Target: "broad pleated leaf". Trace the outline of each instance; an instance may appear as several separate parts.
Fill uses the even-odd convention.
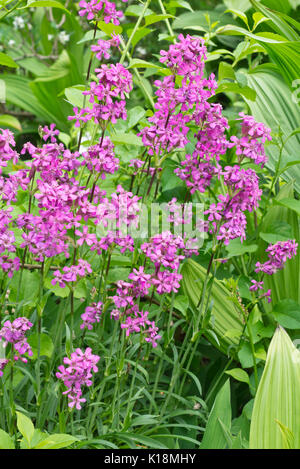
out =
[[[212,312],[210,320],[210,327],[218,338],[220,346],[217,344],[212,334],[207,331],[205,335],[221,350],[226,353],[229,346],[238,344],[239,340],[239,336],[243,330],[243,324],[233,302],[229,300],[230,295],[229,291],[219,280],[215,279],[213,285],[210,298],[210,302],[212,302]],[[206,270],[201,265],[190,259],[183,265],[181,272],[183,276],[182,284],[186,295],[187,295],[196,312],[202,288],[206,275]],[[235,333],[225,335],[230,331]]]
[[[297,254],[293,259],[289,260],[285,263],[284,268],[273,275],[264,275],[265,289],[272,289],[272,304],[265,304],[267,311],[271,311],[273,305],[284,299],[291,299],[300,304],[300,250],[298,249]],[[263,221],[261,230],[263,233],[268,231],[269,227],[275,226],[276,223],[281,222],[287,223],[291,227],[293,238],[300,244],[299,221],[297,214],[293,210],[277,205],[275,205],[270,208]],[[293,183],[291,182],[282,187],[275,199],[277,201],[283,200],[287,198],[293,198]],[[258,258],[267,260],[265,250],[269,244],[260,239],[259,245]]]
[[[253,72],[248,73],[248,85],[256,91],[256,101],[245,99],[250,109],[251,113],[257,121],[262,122],[272,129],[276,134],[280,128],[283,133],[283,138],[286,139],[293,131],[299,127],[300,117],[300,106],[295,102],[295,98],[288,86],[283,80],[276,66],[272,64],[266,64],[256,68]],[[299,160],[299,155],[300,135],[296,134],[289,139],[284,148],[280,168],[284,168],[289,163]],[[300,194],[300,164],[289,167],[281,176],[287,181],[295,180],[295,188]],[[272,144],[266,146],[266,152],[269,158],[267,165],[268,168],[274,171],[279,157],[279,148]]]
[[[250,449],[300,449],[300,354],[283,328],[279,327],[276,331],[270,344],[264,371],[260,381],[257,393],[255,398],[250,430]]]

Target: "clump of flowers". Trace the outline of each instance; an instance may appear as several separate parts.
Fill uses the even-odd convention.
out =
[[[287,259],[292,259],[297,253],[298,244],[293,240],[287,241],[280,241],[273,245],[271,243],[266,250],[268,256],[268,260],[264,263],[257,262],[255,272],[258,273],[262,272],[263,274],[272,275],[281,270],[282,270]],[[253,279],[251,281],[252,284],[249,289],[251,291],[256,292],[263,289],[264,284],[263,280],[257,281]],[[270,289],[260,297],[267,297],[268,302],[271,303],[271,291]]]
[[[102,302],[96,302],[98,303],[94,303],[90,306],[86,307],[85,311],[81,316],[83,322],[80,326],[81,329],[87,328],[88,330],[92,330],[93,328],[93,324],[97,322],[99,323],[100,322],[100,318],[102,311]]]
[[[11,147],[15,147],[16,143],[15,142],[13,133],[7,129],[0,129],[0,173],[1,175],[2,171],[1,167],[6,167],[9,160],[12,160],[14,164],[16,164],[18,160],[19,156],[18,153]]]
[[[62,380],[64,384],[68,389],[62,393],[67,395],[69,401],[68,406],[71,408],[81,409],[81,404],[87,400],[82,397],[82,386],[91,386],[92,384],[91,377],[92,379],[92,372],[98,372],[97,364],[101,357],[92,354],[91,348],[87,348],[84,352],[78,348],[71,354],[70,358],[66,356],[63,361],[66,366],[60,365],[56,374],[57,378]]]
[[[158,333],[158,327],[155,326],[155,322],[149,320],[148,317],[149,311],[139,311],[137,305],[135,305],[129,310],[124,322],[121,324],[121,328],[126,330],[126,336],[128,336],[132,333],[139,333],[143,334],[145,341],[152,344],[153,348],[157,348],[157,342],[161,337]]]
[[[120,24],[120,20],[123,16],[123,12],[116,10],[115,3],[107,1],[97,0],[92,0],[88,1],[82,0],[79,3],[80,10],[78,14],[82,17],[86,15],[88,20],[92,20],[95,18],[98,20],[102,18],[107,23],[111,22],[116,25]],[[127,2],[127,0],[122,0],[123,2]]]
[[[14,358],[16,361],[20,359],[22,362],[27,363],[27,359],[23,355],[27,353],[29,356],[33,356],[32,350],[26,339],[25,334],[34,325],[25,317],[19,317],[12,322],[8,320],[4,322],[4,324],[0,332],[0,339],[4,340],[3,345],[5,348],[8,344],[8,343],[12,344],[13,353],[15,353]]]
[[[62,272],[58,270],[54,271],[54,278],[50,281],[54,286],[58,283],[61,288],[64,288],[65,286],[76,282],[81,278],[85,277],[87,274],[92,273],[91,265],[86,261],[80,258],[77,265],[67,266],[63,267]]]
[[[245,113],[238,113],[242,120],[242,137],[240,138],[232,135],[231,140],[236,147],[236,153],[239,157],[239,163],[246,157],[251,159],[257,164],[263,167],[267,160],[267,158],[265,154],[264,145],[267,140],[271,141],[271,129],[267,128],[263,123],[257,123],[253,117],[243,114]]]
[[[288,241],[280,241],[273,245],[269,245],[266,251],[268,254],[268,261],[264,263],[257,262],[255,272],[262,272],[271,275],[275,273],[283,268],[285,262],[295,256],[297,253],[298,244],[293,239]]]
[[[158,295],[177,293],[180,286],[182,275],[178,273],[181,260],[190,255],[187,245],[181,237],[166,231],[151,238],[149,243],[145,243],[140,246],[147,259],[151,261],[153,265],[147,273],[144,266],[140,266],[137,270],[135,267],[128,277],[128,281],[121,280],[117,282],[116,296],[111,297],[116,307],[110,315],[116,320],[122,319],[121,328],[126,330],[127,337],[133,332],[140,333],[144,336],[146,342],[151,342],[154,348],[157,346],[157,340],[162,337],[158,333],[158,327],[148,319],[149,311],[140,311],[138,304],[138,300],[149,295],[152,289],[152,296],[155,290]]]
[[[3,375],[3,371],[5,367],[9,362],[9,360],[7,359],[0,359],[0,377],[4,376]]]

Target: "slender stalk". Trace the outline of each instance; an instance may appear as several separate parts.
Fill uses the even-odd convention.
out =
[[[138,84],[143,91],[148,100],[152,107],[153,109],[155,106],[154,101],[146,86],[144,85],[143,80],[137,68],[135,68],[134,67],[133,72],[136,78],[136,80]],[[120,43],[123,49],[126,47],[125,43],[122,38],[121,36],[120,39]],[[131,60],[131,57],[128,51],[126,54],[126,55],[129,60]]]
[[[39,304],[37,308],[37,313],[38,317],[37,324],[37,354],[36,371],[37,393],[37,426],[39,426],[40,422],[41,398],[41,341],[42,321],[42,317],[43,313],[42,309]],[[42,262],[41,265],[40,278],[40,282],[39,301],[41,304],[43,293],[44,269],[44,262]]]
[[[122,65],[129,51],[129,48],[137,30],[138,30],[139,26],[145,15],[146,11],[148,7],[151,2],[151,0],[147,0],[141,13],[130,36],[122,53],[121,60],[120,58],[120,62]]]
[[[174,33],[171,26],[170,22],[168,18],[165,18],[165,22],[167,26],[167,28],[171,36],[174,44],[176,41]],[[166,15],[167,13],[164,7],[162,0],[158,0],[159,5],[161,9],[163,15]]]
[[[70,303],[71,315],[71,319],[70,336],[71,334],[70,341],[70,351],[72,354],[73,350],[73,345],[74,327],[74,292],[73,287],[70,293]]]
[[[109,370],[112,359],[113,350],[116,340],[117,333],[119,324],[118,325],[118,321],[115,321],[110,348],[108,360],[106,365],[106,369],[104,373],[104,377],[109,375]],[[89,415],[88,422],[89,422],[88,426],[90,435],[92,433],[95,420],[97,415],[97,411],[98,411],[97,405],[95,405],[94,408],[92,415]],[[106,384],[106,380],[101,388],[100,387],[99,393],[97,397],[96,402],[101,402],[102,397],[104,392],[104,388]]]
[[[93,56],[94,56],[93,52],[91,52],[86,78],[86,83],[87,83],[90,77],[92,63],[93,61]],[[80,129],[80,132],[78,142],[77,151],[79,151],[81,144],[83,133],[84,127],[83,125]],[[95,22],[93,38],[93,40],[95,39],[98,26],[98,22]],[[86,101],[86,95],[84,95],[83,104],[83,108],[85,107]]]
[[[0,16],[0,19],[1,21],[7,16],[20,6],[24,1],[25,0],[20,0],[13,6],[15,7],[13,7],[4,14]]]

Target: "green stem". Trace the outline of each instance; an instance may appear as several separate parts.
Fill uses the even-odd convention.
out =
[[[108,361],[106,365],[106,369],[104,373],[104,377],[109,375],[109,370],[112,359],[113,348],[116,342],[116,337],[118,329],[119,323],[118,321],[115,321],[114,328],[111,341],[109,354]],[[96,418],[98,409],[98,408],[97,404],[94,407],[93,413],[88,419],[89,424],[88,426],[90,435],[92,433],[93,429],[94,422]],[[102,397],[104,392],[104,388],[106,383],[106,380],[103,385],[100,389],[96,402],[101,402]]]
[[[148,100],[154,110],[155,105],[154,102],[154,101],[151,95],[146,87],[143,82],[143,80],[137,68],[135,68],[134,67],[133,72],[136,78],[138,84],[143,91]],[[121,36],[120,37],[120,43],[124,49],[126,46]],[[126,55],[129,60],[131,60],[131,57],[128,51],[126,54]]]
[[[170,35],[173,39],[173,43],[175,43],[176,42],[174,33],[171,26],[170,22],[168,18],[165,18],[165,22],[167,26],[168,32],[169,30]],[[167,13],[164,7],[162,0],[158,0],[159,5],[161,9],[163,15],[166,15]]]
[[[36,401],[37,409],[37,426],[39,426],[40,422],[41,398],[41,372],[40,374],[41,366],[41,342],[42,320],[43,310],[39,308],[42,301],[43,293],[44,269],[44,262],[42,262],[41,265],[40,275],[41,273],[40,284],[39,299],[40,303],[37,308],[38,317],[37,326],[37,356],[36,371],[37,393],[37,403]]]
[[[138,19],[126,45],[122,53],[121,60],[120,58],[120,62],[122,65],[124,61],[129,52],[129,48],[136,32],[138,29],[140,24],[143,19],[147,9],[151,1],[152,0],[147,0],[141,13],[141,14]]]
[[[1,21],[12,12],[16,9],[17,9],[19,5],[20,5],[25,1],[23,0],[19,0],[16,4],[12,9],[7,11],[4,15],[0,16],[0,19]]]

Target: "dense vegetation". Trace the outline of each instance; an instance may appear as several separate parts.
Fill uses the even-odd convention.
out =
[[[138,1],[0,0],[0,448],[122,448],[183,449],[300,448],[300,282],[299,223],[300,211],[300,113],[299,0],[228,0],[218,1],[150,0]]]

